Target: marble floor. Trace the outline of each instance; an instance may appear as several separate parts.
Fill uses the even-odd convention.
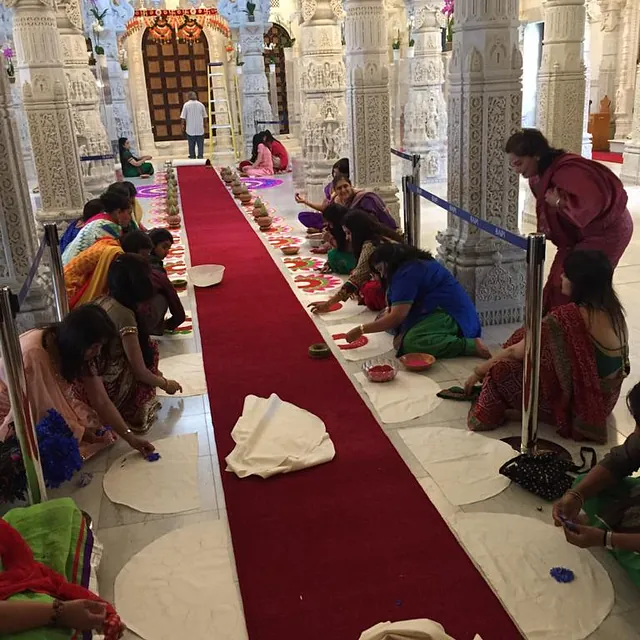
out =
[[[82,489],[74,481],[54,492],[52,496],[69,495],[92,516],[97,537],[105,548],[99,575],[101,595],[112,600],[115,577],[130,558],[158,537],[185,525],[213,519],[227,520],[227,515],[207,396],[183,398],[162,398],[162,409],[148,437],[152,440],[181,433],[198,432],[200,445],[198,464],[202,505],[198,511],[176,516],[147,515],[113,503],[103,494],[102,479],[108,467],[124,450],[120,444],[89,461],[85,469],[93,474],[93,481]],[[400,430],[408,426],[435,425],[464,429],[467,407],[464,403],[444,402],[432,412],[416,420],[382,427],[445,520],[460,508],[450,504],[401,439]],[[603,640],[618,637],[628,639],[640,638],[640,593],[608,555],[597,550],[596,554],[609,572],[615,588],[616,602],[612,612],[597,631],[589,637],[593,640]],[[616,274],[617,289],[627,310],[631,339],[631,361],[640,363],[640,231],[632,241]],[[525,515],[550,522],[550,506],[511,484],[507,490],[489,500],[462,507],[465,512],[501,512]],[[476,360],[461,358],[452,361],[438,362],[428,375],[443,387],[461,384],[470,372]],[[283,185],[260,192],[281,216],[293,221],[299,208],[294,202],[291,176],[285,176]],[[425,203],[423,207],[421,237],[424,248],[435,249],[435,233],[446,226],[446,214],[433,205]],[[609,446],[597,448],[600,457],[611,445],[622,442],[634,427],[622,398],[609,422]],[[188,293],[194,320],[194,335],[188,339],[164,340],[160,345],[161,357],[200,350],[194,295],[191,288]],[[488,327],[485,333],[486,341],[493,347],[508,337],[513,327]],[[629,188],[630,208],[637,222],[640,217],[640,187]],[[518,425],[512,424],[492,433],[491,437],[500,438],[520,432]],[[633,370],[624,387],[625,392],[640,378]],[[359,368],[358,363],[342,363],[351,374]],[[556,439],[552,430],[542,427],[542,437]],[[445,195],[444,185],[436,185],[429,189]],[[563,442],[575,455],[580,447]],[[394,172],[399,176],[402,170],[399,160]],[[143,207],[148,208],[150,200],[142,200]]]

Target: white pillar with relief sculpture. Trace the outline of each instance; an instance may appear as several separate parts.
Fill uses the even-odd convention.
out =
[[[35,230],[35,224],[22,157],[19,135],[8,88],[8,77],[4,72],[0,72],[0,173],[3,185],[0,194],[0,286],[9,286],[14,293],[18,292],[26,278],[36,254],[38,243]],[[42,279],[36,278],[24,303],[21,307],[18,322],[21,330],[32,329],[35,324],[52,320],[52,305],[45,292],[47,288]]]
[[[620,43],[616,84],[614,116],[615,126],[615,139],[622,141],[630,137],[632,126],[633,109],[635,89],[636,71],[640,33],[640,2],[628,0],[622,12],[622,30],[620,36]]]
[[[545,0],[543,4],[544,18],[544,34],[541,63],[538,73],[536,126],[547,138],[553,147],[560,148],[572,153],[582,154],[585,128],[585,100],[588,108],[588,99],[586,92],[585,65],[583,61],[583,49],[585,29],[585,11],[584,0]],[[525,199],[524,222],[531,224],[536,224],[535,209],[535,198],[528,188]]]
[[[632,185],[640,185],[640,64],[636,69],[635,96],[634,102],[632,126],[630,138],[626,143],[624,147],[623,160],[620,177],[625,184]]]
[[[302,153],[305,164],[305,188],[308,200],[322,202],[324,186],[330,178],[333,164],[347,154],[346,99],[346,73],[342,50],[340,26],[338,20],[342,12],[340,5],[329,0],[302,0],[302,15],[303,23],[300,30],[302,50],[302,57],[300,61],[300,84],[302,104],[301,115],[301,131]]]
[[[61,39],[57,29],[56,12],[50,4],[41,0],[4,0],[7,6],[14,9],[13,33],[18,62],[18,81],[21,85],[40,192],[41,208],[36,213],[36,220],[42,223],[68,221],[79,217],[86,199],[83,187],[79,156],[63,63]]]
[[[520,129],[522,102],[522,58],[518,44],[518,0],[457,0],[455,4],[453,35],[453,51],[449,70],[448,125],[448,201],[480,218],[514,233],[518,232],[518,177],[510,168],[503,146],[510,135]],[[522,322],[525,287],[525,256],[523,251],[449,215],[447,231],[438,233],[438,256],[465,288],[473,300],[484,325]]]
[[[414,7],[414,20],[412,36],[415,41],[413,59],[409,60],[409,88],[408,99],[404,109],[404,131],[405,146],[407,150],[421,155],[421,177],[424,182],[438,182],[446,180],[447,162],[447,110],[443,93],[444,71],[441,40],[442,10],[440,4],[433,4],[426,0],[416,0]]]
[[[390,150],[391,146],[389,78],[389,65],[384,0],[347,0],[345,4],[346,15],[345,23],[347,79],[347,133],[349,142],[352,177],[356,186],[373,190],[383,199],[395,219],[399,222],[399,206],[396,187],[392,183]]]
[[[616,81],[619,57],[618,53],[622,31],[621,24],[621,12],[626,0],[599,0],[598,4],[601,11],[601,28],[603,32],[602,47],[602,55],[599,73],[599,101],[606,96],[611,100],[611,114],[615,112]]]
[[[64,69],[69,97],[71,102],[75,135],[78,143],[83,181],[88,196],[97,197],[115,178],[112,144],[101,118],[98,90],[95,79],[89,67],[85,38],[83,34],[83,23],[79,0],[64,0],[57,3],[57,24],[62,46]]]

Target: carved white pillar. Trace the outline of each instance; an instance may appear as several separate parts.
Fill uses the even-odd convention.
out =
[[[305,186],[310,200],[322,200],[323,187],[330,177],[332,165],[347,153],[346,108],[346,74],[342,51],[340,27],[330,0],[304,0],[302,6],[303,23],[301,27],[301,36],[303,56],[301,62],[301,80],[302,116],[301,132],[303,157],[305,161]],[[342,10],[336,5],[337,12]]]
[[[82,175],[86,192],[96,198],[115,178],[114,159],[103,159],[87,160],[88,156],[98,158],[112,155],[112,146],[101,118],[98,92],[95,79],[89,67],[79,0],[64,0],[57,4],[57,23],[62,45],[64,68],[68,92],[72,108],[74,128],[80,154]]]
[[[276,120],[269,98],[269,87],[264,66],[264,33],[267,28],[267,23],[247,23],[240,26],[240,36],[239,40],[244,63],[242,75],[243,130],[246,150],[250,152],[252,145],[252,137],[257,132],[254,122]]]
[[[522,93],[521,88],[522,58],[518,45],[518,0],[457,0],[455,7],[448,107],[448,201],[481,218],[513,232],[518,232],[518,177],[510,168],[504,149],[505,140],[521,126]],[[472,297],[484,325],[521,322],[525,284],[525,253],[449,215],[447,231],[438,234],[440,260],[451,270]]]
[[[14,8],[14,27],[13,31],[18,61],[18,82],[22,83],[23,96],[39,185],[42,209],[35,214],[39,222],[71,220],[79,216],[86,199],[83,190],[79,157],[63,64],[61,40],[57,29],[55,9],[50,5],[39,0],[8,0],[7,5]]]
[[[549,140],[552,146],[574,153],[581,154],[584,122],[585,80],[585,69],[583,61],[583,43],[585,28],[585,13],[584,0],[545,0],[543,7],[545,23],[542,58],[538,76],[538,97],[537,126]]]
[[[616,79],[618,64],[618,51],[622,29],[620,27],[621,13],[625,0],[599,0],[601,15],[603,36],[602,45],[602,55],[599,73],[599,100],[603,99],[606,94],[611,101],[611,112],[615,112]]]
[[[581,151],[583,157],[588,158],[592,158],[592,136],[588,131],[590,108],[590,89],[591,71],[590,67],[591,25],[587,14],[587,18],[585,25],[583,47],[583,64],[585,71],[584,114]]]
[[[631,139],[625,144],[623,156],[623,162],[621,170],[621,178],[625,184],[636,185],[640,185],[640,65],[638,65],[636,71],[635,94],[633,109],[633,115],[631,135]]]
[[[422,156],[421,167],[422,179],[426,182],[438,182],[446,179],[447,153],[445,138],[447,134],[447,110],[443,94],[444,72],[441,47],[441,30],[439,19],[441,8],[430,4],[428,0],[417,0],[415,7],[414,24],[412,35],[415,40],[415,57],[409,61],[409,94],[404,111],[405,148]]]
[[[389,67],[385,11],[383,0],[347,0],[345,5],[346,13],[345,23],[347,80],[347,100],[348,118],[347,131],[350,147],[350,157],[354,181],[358,187],[366,187],[375,191],[382,197],[394,217],[399,221],[399,206],[396,194],[397,190],[392,183],[390,150],[391,144],[390,121]]]
[[[10,287],[14,293],[18,292],[28,274],[36,253],[38,243],[35,234],[35,225],[24,166],[22,160],[18,130],[12,113],[13,107],[9,99],[8,80],[4,70],[0,70],[0,130],[0,176],[2,176],[2,189],[0,189],[0,285]],[[32,328],[36,323],[51,320],[51,306],[39,279],[35,279],[25,303],[21,307],[19,322],[22,329]]]
[[[129,94],[131,99],[133,114],[133,122],[135,130],[134,143],[137,143],[138,155],[155,155],[155,144],[150,115],[142,53],[142,44],[143,30],[138,30],[128,35],[126,42],[129,65]]]
[[[615,97],[615,139],[623,139],[630,137],[632,125],[633,108],[635,88],[636,70],[640,32],[640,5],[632,0],[628,0],[622,14],[622,30],[619,53],[617,87]]]
[[[287,92],[287,109],[289,116],[289,134],[293,141],[293,146],[301,145],[301,109],[300,80],[301,71],[300,70],[302,53],[301,40],[301,27],[299,24],[298,13],[294,13],[291,18],[291,28],[290,32],[295,41],[292,47],[284,48]]]

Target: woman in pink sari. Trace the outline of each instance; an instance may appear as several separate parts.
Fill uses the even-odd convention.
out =
[[[253,139],[254,152],[252,155],[252,160],[255,154],[255,159],[251,165],[241,168],[245,175],[252,177],[270,176],[274,175],[273,157],[271,152],[264,142],[264,133],[256,133]]]
[[[536,199],[537,228],[558,248],[544,291],[544,313],[569,302],[568,297],[561,292],[562,265],[567,256],[575,249],[603,251],[615,269],[632,237],[633,223],[627,207],[627,194],[620,180],[603,164],[551,147],[541,132],[535,129],[525,129],[512,135],[507,142],[505,149],[511,166],[516,172],[529,180],[529,184]]]

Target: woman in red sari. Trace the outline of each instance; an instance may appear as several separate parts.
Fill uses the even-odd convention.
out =
[[[541,132],[535,129],[525,129],[512,135],[507,142],[505,149],[511,166],[516,172],[529,180],[529,184],[536,199],[536,210],[538,231],[544,234],[558,248],[544,291],[544,313],[568,302],[568,298],[561,291],[562,265],[568,254],[575,249],[599,250],[606,254],[614,270],[631,239],[633,231],[633,222],[627,207],[627,194],[620,180],[603,164],[551,147]]]
[[[613,271],[607,257],[601,251],[574,251],[565,260],[561,276],[563,292],[571,302],[555,309],[544,318],[542,325],[540,376],[539,417],[544,422],[557,426],[559,435],[568,438],[605,443],[607,438],[606,420],[618,400],[622,382],[629,372],[627,333],[624,311],[612,286]],[[483,380],[482,389],[469,414],[468,425],[472,431],[492,430],[522,410],[524,345],[523,330],[519,329],[509,340],[501,352],[478,367],[464,386],[468,393],[479,380]]]

